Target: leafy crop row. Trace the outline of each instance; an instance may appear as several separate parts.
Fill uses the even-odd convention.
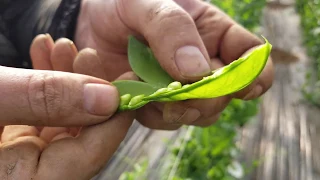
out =
[[[256,28],[260,21],[261,16],[262,12],[262,8],[265,6],[266,2],[265,0],[211,0],[211,3],[218,7],[222,9],[230,16],[236,21],[248,29],[252,31]]]
[[[210,179],[217,180],[229,180],[242,177],[244,175],[245,171],[239,162],[235,161],[238,151],[235,141],[237,134],[237,129],[246,123],[250,118],[256,114],[258,110],[257,105],[257,100],[244,103],[242,100],[233,100],[229,106],[224,110],[219,120],[215,125],[207,128],[196,128],[188,141],[183,155],[180,161],[175,180],[185,179],[204,180]],[[180,149],[179,147],[173,149],[173,153],[177,155]]]
[[[315,75],[313,79],[313,76],[309,75],[308,80],[310,80],[308,85],[311,86],[309,90],[305,90],[305,97],[312,103],[320,107],[320,58],[319,53],[320,55],[320,0],[297,0],[297,9],[301,17],[301,26],[303,30],[304,40],[304,45],[306,46],[308,55],[312,58],[313,67],[312,72],[313,70]],[[316,83],[312,82],[316,80]]]
[[[242,177],[246,172],[246,171],[243,165],[235,160],[239,152],[236,145],[235,140],[237,137],[237,129],[247,123],[250,118],[256,114],[258,110],[257,104],[259,100],[244,102],[240,100],[233,100],[228,107],[224,110],[216,124],[207,128],[195,128],[186,144],[183,155],[180,160],[177,170],[172,180],[231,180]],[[133,165],[134,170],[130,172],[124,172],[120,178],[120,180],[145,180],[148,173],[148,164],[145,160],[141,163],[137,163]],[[172,154],[168,160],[172,160],[173,165],[178,155],[181,148],[172,146],[171,149]],[[168,169],[164,169],[160,172],[167,172],[161,175],[161,180],[168,180],[168,176],[172,170],[172,165]]]

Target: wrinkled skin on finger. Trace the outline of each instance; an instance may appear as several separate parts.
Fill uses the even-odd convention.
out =
[[[199,0],[156,0],[152,1],[144,0],[113,0],[109,1],[97,0],[83,0],[75,37],[75,43],[79,49],[90,47],[96,49],[109,82],[120,74],[130,71],[127,54],[127,37],[132,34],[150,46],[162,67],[176,80],[183,82],[193,82],[208,74],[212,70],[230,63],[252,49],[263,43],[260,39],[238,24],[215,6]],[[145,106],[137,111],[137,120],[145,126],[157,129],[177,129],[183,124],[203,126],[209,126],[217,120],[221,111],[225,108],[232,98],[238,98],[249,100],[259,97],[269,89],[273,80],[273,62],[269,60],[263,72],[251,85],[239,92],[229,96],[206,100],[193,100],[181,102],[164,104],[153,104]]]

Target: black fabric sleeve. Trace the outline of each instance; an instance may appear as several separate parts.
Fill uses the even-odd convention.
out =
[[[0,46],[9,45],[12,52],[15,51],[15,58],[8,62],[8,57],[1,47],[0,48],[0,65],[12,64],[16,67],[32,68],[29,52],[30,44],[35,36],[42,33],[49,33],[55,40],[61,37],[66,37],[72,40],[80,8],[81,0],[0,0],[0,37],[3,36],[6,42],[0,39]],[[17,61],[13,63],[12,61]]]

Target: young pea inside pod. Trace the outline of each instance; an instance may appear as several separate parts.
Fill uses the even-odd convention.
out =
[[[120,96],[120,106],[128,105],[129,104],[131,99],[131,95],[130,94],[127,94]]]
[[[168,90],[176,90],[181,88],[182,86],[183,85],[179,82],[176,81],[171,83],[168,85]]]
[[[237,60],[226,66],[214,71],[212,75],[205,77],[201,80],[179,89],[171,90],[159,95],[152,94],[144,98],[144,100],[149,101],[177,101],[191,99],[202,99],[213,98],[223,96],[237,92],[251,84],[261,73],[265,66],[272,48],[271,44],[266,40],[265,44],[259,47],[252,52],[246,56]]]
[[[143,101],[140,99],[144,97],[142,96],[146,96],[151,94],[158,90],[157,89],[157,88],[151,85],[144,82],[128,80],[117,80],[119,81],[114,81],[112,84],[117,87],[118,90],[120,95],[120,102],[119,111],[121,111],[135,109],[144,105],[148,103],[150,101]]]
[[[113,83],[118,89],[121,95],[121,101],[119,109],[120,111],[127,110],[133,110],[139,108],[152,101],[157,101],[161,102],[170,101],[177,101],[191,99],[202,99],[213,98],[227,95],[241,90],[250,84],[260,75],[266,64],[272,48],[272,46],[265,38],[265,44],[260,46],[244,57],[238,59],[226,66],[212,72],[212,75],[205,77],[201,80],[191,84],[182,85],[181,83],[175,81],[168,84],[168,75],[162,70],[153,71],[153,68],[162,68],[159,66],[152,66],[148,69],[138,68],[133,69],[138,75],[143,73],[135,71],[142,71],[157,72],[157,76],[163,75],[164,77],[162,83],[156,83],[151,79],[152,83],[141,82],[137,81],[117,81]],[[135,65],[135,62],[140,62],[136,64],[144,64],[144,59],[147,56],[140,56],[135,55],[130,61],[131,65]],[[129,46],[129,52],[135,52],[135,49],[130,49],[134,47],[145,48],[144,45],[135,46],[131,44]],[[156,60],[153,55],[152,58],[145,60],[145,63]],[[139,41],[130,41],[130,43],[136,43]]]

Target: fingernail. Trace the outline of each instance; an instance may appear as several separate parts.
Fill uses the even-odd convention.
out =
[[[197,47],[193,46],[184,46],[176,51],[175,58],[176,64],[180,72],[183,76],[190,77],[197,77],[207,75],[211,70],[209,65],[205,58],[201,52]]]
[[[200,111],[196,109],[192,108],[188,108],[182,107],[175,105],[167,105],[169,106],[165,106],[164,115],[164,120],[170,123],[181,124],[189,124],[197,120],[201,115]]]
[[[74,41],[71,41],[69,42],[70,46],[71,49],[74,54],[75,56],[77,52],[77,49],[74,43],[72,42]]]
[[[117,108],[119,103],[119,99],[117,89],[114,87],[110,85],[100,84],[86,84],[84,87],[84,106],[88,113],[95,115],[104,116],[110,116],[115,112]]]
[[[251,100],[256,98],[260,96],[263,90],[262,86],[261,85],[257,85],[242,99],[245,100]]]
[[[48,51],[52,49],[53,45],[53,40],[51,36],[49,36],[51,35],[47,33],[46,35],[45,33],[45,39],[43,43],[43,48]]]

